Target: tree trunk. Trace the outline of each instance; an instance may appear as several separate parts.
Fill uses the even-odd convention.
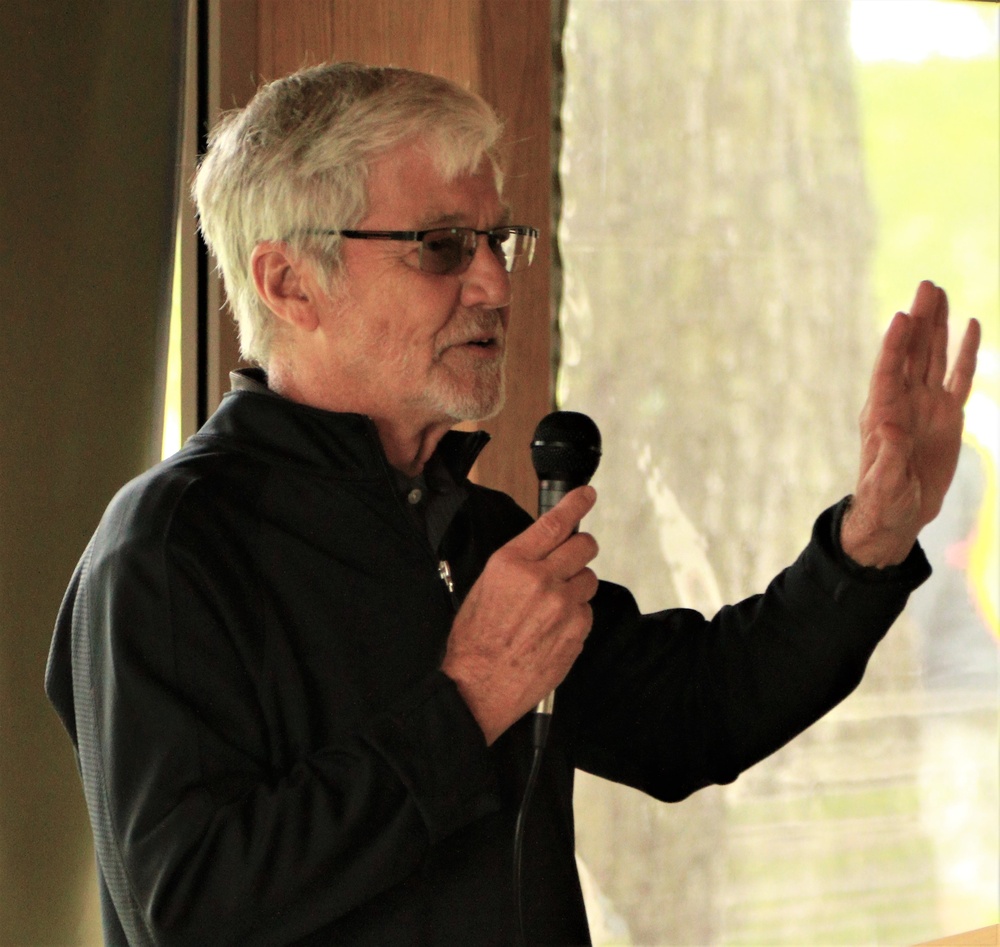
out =
[[[856,425],[874,344],[867,271],[874,227],[864,181],[846,2],[669,2],[572,0],[563,34],[566,65],[561,163],[563,202],[560,234],[563,272],[560,405],[592,414],[604,434],[604,459],[594,482],[602,498],[585,525],[602,543],[598,574],[631,587],[645,611],[681,604],[707,609],[760,590],[804,546],[818,511],[852,490],[858,451]],[[629,925],[635,943],[709,944],[721,937],[726,913],[719,886],[726,873],[726,803],[723,791],[709,791],[671,808],[585,777],[578,795],[580,853]]]

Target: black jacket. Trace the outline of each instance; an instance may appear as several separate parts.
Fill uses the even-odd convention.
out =
[[[204,944],[512,944],[514,937],[511,858],[514,823],[531,759],[529,719],[514,726],[491,749],[440,663],[456,604],[439,575],[439,560],[400,502],[373,424],[361,416],[334,414],[254,392],[235,391],[181,452],[125,487],[112,502],[74,575],[58,620],[47,672],[46,688],[76,747],[96,841],[109,943]],[[805,553],[760,596],[723,610],[711,622],[686,609],[641,616],[627,590],[603,583],[594,603],[595,628],[558,696],[554,721],[527,827],[525,881],[528,942],[565,945],[590,942],[574,860],[573,771],[578,767],[672,801],[708,784],[728,782],[821,716],[857,685],[872,650],[928,570],[918,549],[903,566],[882,573],[852,568],[836,545],[836,509],[821,516]],[[467,496],[441,544],[461,597],[476,579],[489,555],[531,521],[509,497],[464,480],[478,446],[450,433],[439,448]]]

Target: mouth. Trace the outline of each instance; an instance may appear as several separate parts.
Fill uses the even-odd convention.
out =
[[[485,336],[472,339],[462,344],[466,346],[471,346],[483,349],[487,349],[499,347],[499,343],[498,339],[492,336]]]
[[[451,350],[465,353],[466,358],[492,362],[503,357],[504,351],[502,338],[495,336],[478,336],[451,346]]]
[[[481,331],[464,339],[457,340],[443,347],[441,354],[446,351],[451,350],[464,351],[479,355],[494,355],[502,353],[504,346],[504,340],[502,331],[498,329],[492,329],[485,331]]]

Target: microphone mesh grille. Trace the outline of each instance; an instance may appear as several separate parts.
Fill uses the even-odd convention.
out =
[[[601,435],[594,421],[585,414],[568,411],[558,411],[549,414],[540,421],[536,429],[531,446],[532,463],[539,479],[567,481],[575,485],[587,484],[598,467],[601,454]]]

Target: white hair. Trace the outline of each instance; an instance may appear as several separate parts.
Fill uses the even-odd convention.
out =
[[[328,289],[339,270],[339,237],[318,235],[310,231],[354,228],[367,212],[367,171],[373,159],[409,138],[422,138],[446,181],[478,167],[485,155],[494,166],[498,191],[501,185],[498,150],[503,125],[488,104],[476,95],[446,79],[405,69],[362,66],[354,63],[331,63],[306,69],[263,86],[245,108],[225,114],[211,134],[208,149],[200,163],[192,188],[203,237],[217,261],[239,329],[241,353],[248,360],[267,365],[276,318],[256,293],[250,263],[253,249],[264,240],[284,240],[293,253],[313,257]]]

